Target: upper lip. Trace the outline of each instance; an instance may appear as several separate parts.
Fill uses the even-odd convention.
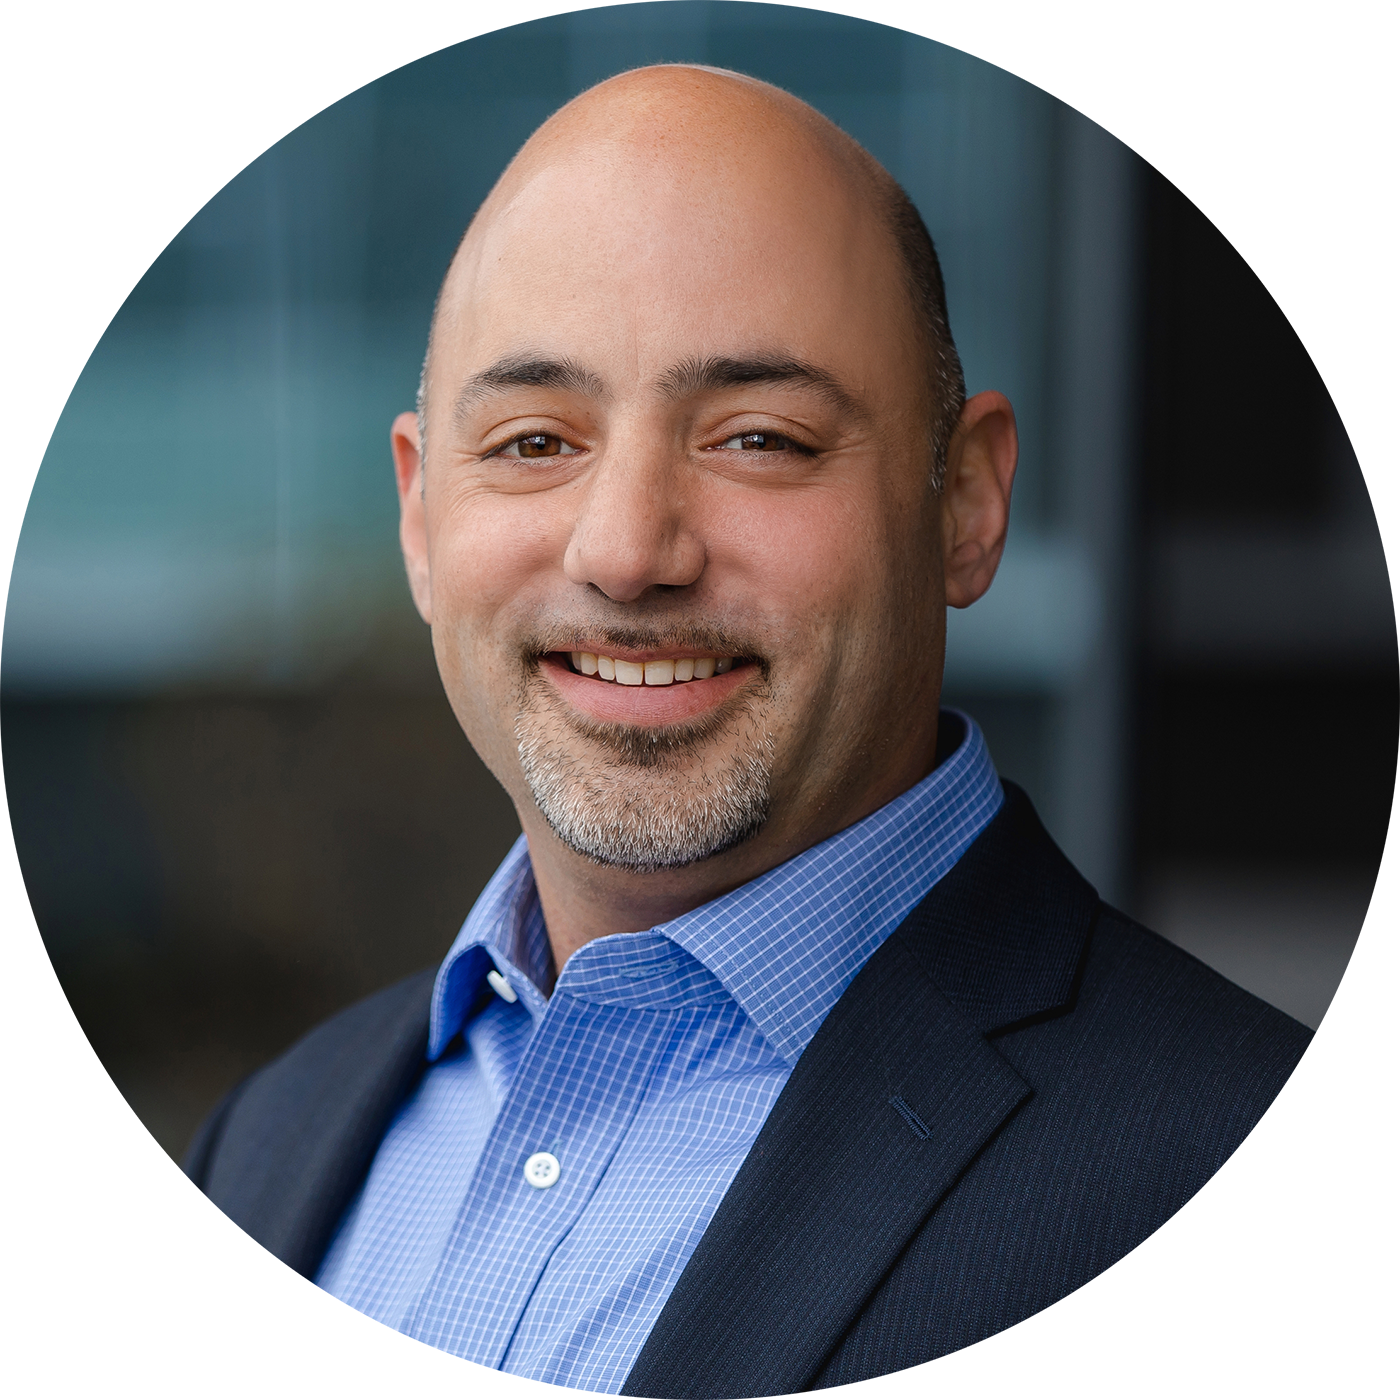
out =
[[[741,652],[692,647],[643,649],[617,646],[609,643],[588,640],[568,643],[552,648],[550,653],[567,655],[573,652],[585,652],[640,664],[651,661],[709,657],[741,657]]]

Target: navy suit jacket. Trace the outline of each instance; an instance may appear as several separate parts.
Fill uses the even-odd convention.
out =
[[[622,1393],[671,1399],[774,1395],[851,1382],[912,1366],[982,1339],[1058,1300],[1126,1254],[1187,1201],[1242,1141],[1277,1093],[1309,1043],[1306,1029],[1103,903],[1047,836],[1022,791],[1006,783],[1007,802],[962,858],[876,952],[843,995],[803,1054],[636,1360]],[[234,1221],[292,1267],[311,1278],[398,1105],[423,1073],[432,972],[421,973],[340,1013],[231,1093],[199,1132],[185,1170]]]

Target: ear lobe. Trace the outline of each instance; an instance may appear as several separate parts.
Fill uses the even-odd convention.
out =
[[[1005,547],[1011,493],[1019,451],[1014,411],[1004,395],[988,390],[967,400],[949,448],[943,496],[945,594],[950,607],[967,607],[981,597],[991,585]]]
[[[410,589],[416,606],[424,621],[431,624],[431,581],[418,423],[415,413],[405,412],[397,416],[391,428],[391,444],[400,508],[400,540]]]

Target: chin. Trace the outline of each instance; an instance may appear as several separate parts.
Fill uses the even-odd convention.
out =
[[[756,836],[768,819],[775,746],[771,735],[749,715],[738,716],[726,724],[705,727],[709,732],[671,732],[612,726],[585,735],[547,705],[534,704],[522,711],[516,725],[519,767],[535,803],[558,839],[568,848],[602,866],[644,872],[679,869],[714,857]]]

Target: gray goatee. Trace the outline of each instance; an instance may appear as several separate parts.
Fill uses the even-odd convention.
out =
[[[748,708],[694,725],[655,730],[616,725],[586,725],[559,713],[537,681],[529,686],[515,726],[521,768],[535,801],[554,833],[571,849],[603,865],[647,872],[678,868],[718,855],[755,834],[766,821],[775,744]],[[729,755],[705,758],[706,742],[724,729],[736,730],[740,742]]]

